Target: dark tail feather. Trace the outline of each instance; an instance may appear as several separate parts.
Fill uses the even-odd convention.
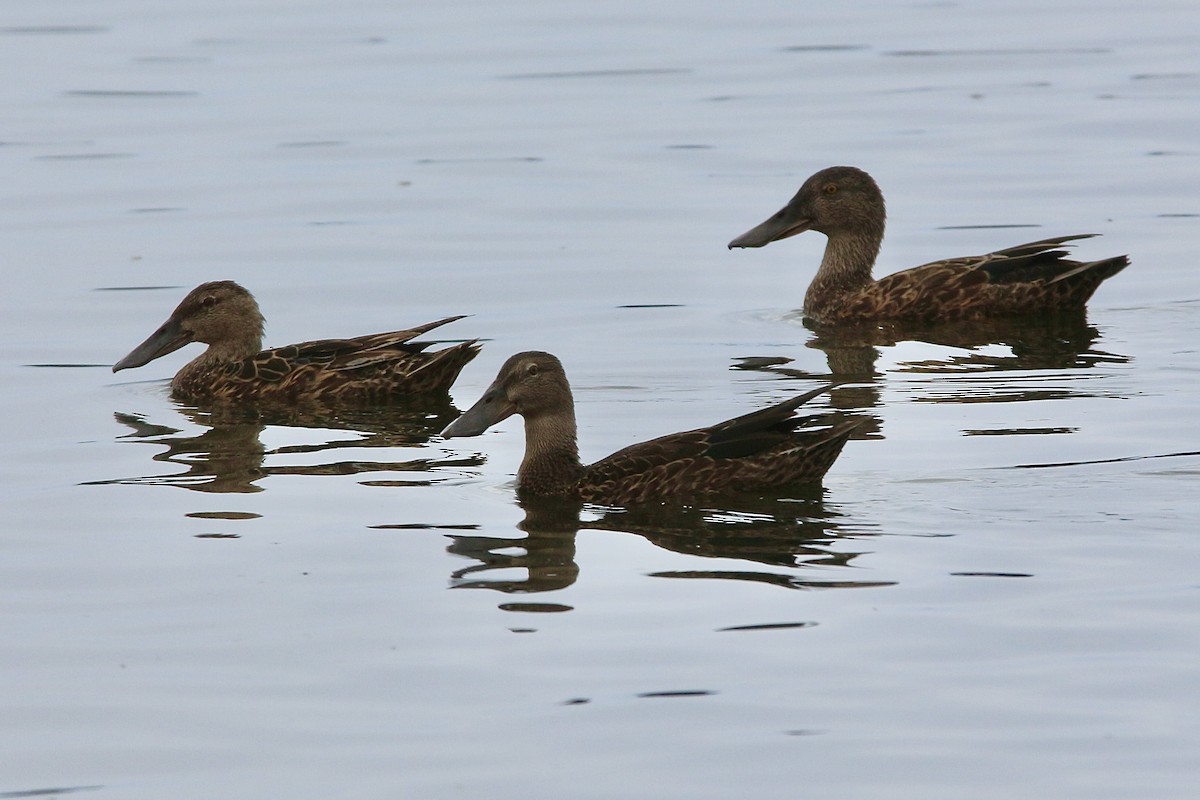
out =
[[[710,437],[710,443],[716,444],[743,437],[752,432],[774,428],[781,423],[790,422],[793,414],[798,408],[810,400],[833,389],[838,384],[828,384],[780,403],[725,421],[713,427]],[[789,424],[789,429],[794,428],[796,424]]]
[[[1092,273],[1091,277],[1095,280],[1097,286],[1103,281],[1117,274],[1127,267],[1130,263],[1128,256],[1124,255],[1096,261],[1083,263],[1074,268],[1059,275],[1048,281],[1047,285],[1070,279],[1076,276],[1086,273]]]
[[[463,368],[480,353],[482,347],[477,340],[470,340],[427,355],[429,360],[411,374],[413,384],[420,387],[419,392],[447,392],[451,388]]]
[[[1094,237],[1099,234],[1077,234],[1045,239],[1034,242],[1026,243],[995,251],[995,255],[1000,255],[1011,258],[1034,255],[1045,252],[1064,245],[1068,242]]]
[[[845,445],[853,433],[865,420],[848,420],[835,426],[826,432],[826,439],[808,451],[808,460],[811,466],[811,471],[816,478],[823,477],[837,459]]]

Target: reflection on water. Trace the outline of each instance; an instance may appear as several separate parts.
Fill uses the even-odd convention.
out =
[[[575,562],[575,534],[587,524],[581,520],[582,503],[573,499],[546,497],[519,501],[527,516],[516,526],[527,534],[523,537],[501,537],[450,535],[451,542],[447,551],[480,562],[455,571],[450,575],[453,588],[488,588],[507,593],[526,593],[552,591],[565,588],[575,582],[580,568]],[[480,578],[481,573],[519,568],[526,571],[523,578]]]
[[[421,446],[459,413],[448,401],[432,407],[393,406],[348,411],[264,409],[260,408],[201,408],[178,406],[179,411],[192,423],[206,429],[196,436],[177,428],[151,422],[137,414],[114,412],[115,419],[132,430],[117,440],[156,445],[166,448],[152,456],[152,460],[183,466],[185,471],[172,474],[121,478],[87,482],[91,485],[118,483],[162,484],[215,493],[241,493],[263,491],[256,482],[269,475],[347,475],[368,472],[426,472],[436,467],[481,465],[482,457],[471,456],[450,460],[417,459],[404,461],[324,460],[318,464],[265,464],[265,458],[301,454],[325,453],[331,457],[348,448],[408,447]],[[331,437],[317,443],[281,446],[267,451],[260,437],[268,426],[351,432],[351,437]],[[430,480],[405,482],[428,484]]]
[[[451,583],[454,588],[486,588],[507,593],[533,593],[563,589],[575,582],[581,570],[575,559],[575,534],[582,529],[639,535],[660,548],[691,556],[742,561],[781,569],[733,568],[718,570],[681,570],[653,573],[654,577],[687,578],[715,578],[758,582],[790,588],[824,588],[886,586],[890,582],[804,579],[786,570],[849,566],[860,553],[834,550],[836,542],[877,534],[875,530],[845,522],[839,512],[824,503],[823,490],[816,489],[809,496],[786,500],[759,500],[742,498],[701,507],[660,505],[626,509],[606,509],[563,499],[527,498],[520,502],[527,516],[518,526],[527,536],[502,537],[452,534],[448,552],[479,562],[452,572]],[[485,577],[485,572],[524,569],[524,576]]]
[[[875,366],[883,348],[907,341],[927,343],[964,351],[945,358],[903,363],[897,371],[921,373],[1055,369],[1087,369],[1102,363],[1126,363],[1130,357],[1093,349],[1100,332],[1087,322],[1086,312],[963,321],[948,324],[919,326],[899,324],[820,326],[806,319],[803,324],[815,334],[806,345],[826,353],[830,372],[822,374],[784,368],[780,358],[744,358],[735,367],[742,369],[762,369],[793,377],[845,380],[870,380],[880,377]],[[989,347],[1006,347],[1009,354],[996,354]]]
[[[880,407],[881,374],[876,367],[884,349],[906,341],[927,343],[955,350],[941,357],[898,362],[891,372],[913,375],[961,376],[963,381],[930,380],[926,385],[922,402],[954,403],[1026,401],[1091,396],[1092,392],[1063,383],[1064,376],[1076,381],[1098,365],[1129,362],[1130,357],[1095,348],[1100,331],[1087,323],[1086,311],[1046,315],[980,320],[921,326],[896,323],[853,326],[821,326],[807,320],[803,323],[815,334],[806,346],[825,352],[830,372],[820,374],[785,366],[791,359],[750,357],[739,359],[733,368],[771,373],[786,378],[847,381],[830,392],[830,405],[841,410],[863,410]],[[882,419],[867,413],[868,422],[855,432],[853,438],[881,438]],[[1007,383],[1002,391],[996,384],[999,377]],[[1052,389],[1045,385],[1046,379],[1056,380]],[[1027,376],[1014,375],[1020,372],[1032,372]]]
[[[205,492],[225,493],[262,491],[253,483],[266,475],[264,464],[265,449],[260,440],[260,435],[265,426],[258,422],[244,422],[213,425],[199,435],[181,435],[183,430],[150,423],[139,415],[114,412],[115,419],[133,430],[119,439],[165,446],[165,450],[152,456],[153,460],[186,466],[185,471],[169,475],[158,475],[100,481],[94,483],[152,483],[179,486]],[[193,417],[192,421],[202,425],[202,421]]]

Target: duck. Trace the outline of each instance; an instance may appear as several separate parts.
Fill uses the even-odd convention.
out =
[[[463,317],[448,317],[405,330],[341,339],[318,340],[263,350],[264,318],[255,299],[247,289],[230,279],[203,283],[187,294],[167,320],[152,334],[112,367],[113,372],[139,367],[196,341],[209,345],[205,351],[178,371],[171,381],[172,396],[187,402],[229,402],[270,401],[289,404],[309,402],[329,406],[374,404],[412,397],[447,393],[461,371],[481,350],[477,340],[468,340],[439,351],[425,352],[429,345],[412,339]]]
[[[510,356],[480,399],[440,433],[443,438],[476,436],[513,414],[523,416],[526,436],[525,453],[516,477],[520,498],[567,498],[609,506],[625,506],[701,498],[708,495],[782,492],[797,485],[819,483],[834,462],[859,421],[834,421],[822,416],[799,418],[792,413],[805,403],[834,387],[830,384],[788,400],[712,426],[668,435],[630,446],[592,464],[583,466],[579,456],[573,395],[560,359],[547,352],[529,351]]]
[[[806,293],[802,313],[806,319],[819,324],[901,322],[926,324],[1006,316],[1081,311],[1101,283],[1130,265],[1125,255],[1088,262],[1069,260],[1064,245],[1096,234],[1067,235],[1023,244],[977,256],[944,259],[901,271],[874,281],[871,273],[883,240],[886,215],[882,190],[868,173],[853,166],[835,166],[821,170],[806,180],[788,204],[771,217],[729,242],[729,249],[760,247],[813,229],[826,235],[828,241],[821,264]]]

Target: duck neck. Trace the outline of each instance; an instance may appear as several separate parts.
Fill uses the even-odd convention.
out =
[[[872,282],[872,269],[880,249],[883,236],[882,229],[869,228],[852,231],[836,231],[827,234],[828,240],[821,264],[807,291],[805,299],[805,311],[810,315],[820,317],[819,311],[832,300],[867,286]]]
[[[262,348],[262,334],[261,330],[248,329],[224,338],[220,341],[211,343],[206,351],[197,360],[204,359],[215,362],[231,362],[244,360],[261,352]]]
[[[188,381],[229,364],[241,361],[258,354],[261,350],[262,334],[251,331],[239,336],[225,339],[219,342],[209,344],[208,348],[179,371],[172,383],[177,389],[187,385]]]
[[[521,490],[535,495],[550,496],[570,495],[575,492],[584,472],[578,455],[576,422],[572,408],[551,414],[545,414],[525,421],[526,444],[525,455],[518,472],[518,483]]]

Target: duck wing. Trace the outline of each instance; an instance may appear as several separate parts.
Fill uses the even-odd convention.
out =
[[[827,385],[789,400],[712,426],[665,436],[627,447],[585,468],[580,490],[586,500],[619,504],[650,501],[656,498],[766,489],[820,478],[832,463],[858,421],[829,426],[825,416],[797,417],[793,413],[803,404],[833,387]]]
[[[350,338],[317,340],[268,349],[229,366],[226,379],[256,386],[264,394],[299,392],[314,396],[361,395],[365,398],[403,392],[418,393],[448,388],[463,366],[480,351],[475,339],[432,353],[425,352],[431,343],[411,341],[416,337],[436,328],[462,318],[459,314],[409,329]]]
[[[1067,242],[1092,237],[1095,233],[1050,238],[1015,246],[983,255],[940,260],[889,275],[875,282],[847,300],[844,312],[851,316],[940,320],[976,317],[981,315],[1035,313],[1081,308],[1102,281],[1122,270],[1129,264],[1128,257],[1122,256],[1092,262],[1080,262],[1066,258],[1068,251],[1062,248]]]

